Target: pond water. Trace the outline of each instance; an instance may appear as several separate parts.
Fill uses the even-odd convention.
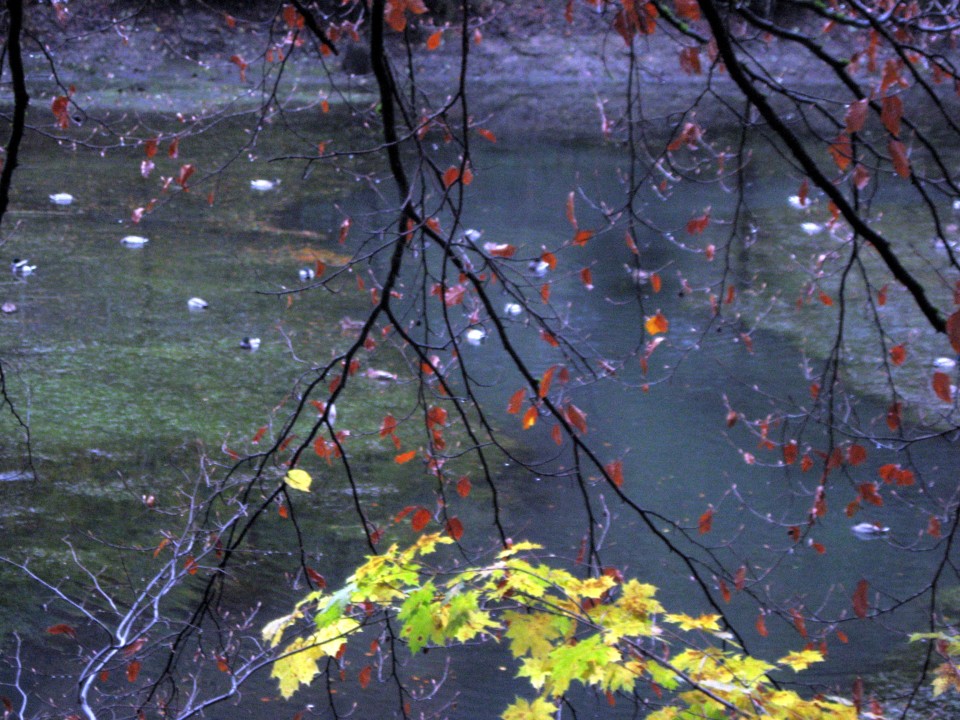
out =
[[[300,379],[347,345],[342,318],[363,316],[370,301],[350,277],[341,292],[284,293],[302,285],[297,271],[321,258],[332,266],[355,246],[336,242],[341,219],[350,214],[355,237],[377,226],[377,212],[386,202],[362,165],[347,173],[266,161],[285,150],[264,136],[254,156],[230,165],[216,181],[168,196],[135,227],[129,213],[157,195],[157,179],[140,177],[141,147],[96,157],[35,139],[19,172],[3,250],[4,262],[23,257],[39,266],[31,276],[0,281],[0,301],[14,302],[18,311],[0,317],[0,345],[11,398],[31,427],[36,478],[11,479],[27,460],[15,424],[6,416],[0,486],[2,553],[51,579],[78,574],[63,539],[67,538],[90,566],[112,568],[125,545],[152,547],[177,520],[164,512],[195,479],[200,456],[230,464],[225,448],[247,451],[258,427],[281,421]],[[889,541],[861,543],[848,531],[851,523],[837,511],[814,534],[827,553],[792,547],[785,529],[809,509],[814,480],[785,472],[741,427],[726,428],[726,403],[753,419],[772,411],[766,392],[806,403],[809,381],[800,333],[752,332],[752,353],[739,340],[763,299],[736,325],[701,336],[705,304],[679,294],[681,276],[698,288],[708,274],[703,254],[686,252],[651,231],[639,240],[648,266],[661,268],[665,290],[645,301],[647,315],[660,308],[672,323],[668,341],[653,354],[648,378],[634,362],[618,370],[618,382],[590,384],[569,391],[614,458],[624,459],[627,492],[650,511],[680,520],[695,536],[697,519],[710,504],[716,506],[714,553],[760,566],[780,558],[757,588],[778,603],[809,589],[806,608],[828,618],[849,614],[849,598],[860,577],[880,577],[893,597],[910,591],[937,558],[921,543],[906,564],[901,546],[915,544],[922,531],[908,495],[858,517],[893,527]],[[570,235],[563,202],[578,185],[586,197],[617,197],[619,155],[610,147],[565,147],[514,140],[481,149],[467,210],[468,223],[484,231],[484,240],[516,243],[528,257]],[[623,264],[630,259],[620,231],[600,236],[551,278],[554,304],[575,303],[571,323],[600,355],[621,356],[633,348],[643,316]],[[376,427],[404,389],[360,377],[338,410],[338,426],[359,429],[355,456],[363,494],[388,517],[411,503],[433,504],[433,488],[392,463],[393,447],[376,438]],[[545,463],[539,476],[506,462],[498,473],[509,534],[575,549],[585,527],[581,502],[573,482],[557,476],[560,461]],[[705,610],[684,566],[609,494],[605,495],[614,522],[603,550],[604,561],[659,587],[665,605],[695,613]],[[346,576],[365,552],[343,480],[332,475],[310,499],[308,551],[332,584]],[[771,238],[737,259],[739,276],[756,283],[783,277],[773,247],[788,253],[800,220],[784,201],[795,189],[760,173],[748,195]],[[237,584],[265,605],[263,619],[285,612],[298,593],[279,579],[289,563],[283,539],[264,528],[253,543],[265,556]],[[7,598],[0,608],[3,638],[16,628],[38,654],[44,628],[60,620],[37,609],[45,597],[15,567],[0,570]],[[848,668],[875,669],[895,641],[871,626],[848,625],[849,644],[830,642],[830,660],[816,676],[845,683]],[[491,408],[503,408],[519,383],[493,340],[465,355]],[[515,693],[496,654],[458,678],[461,708],[490,701],[490,687],[502,687],[501,705]],[[698,190],[661,204],[649,199],[649,214],[665,228],[681,228],[694,210],[711,204],[719,216],[728,199],[717,191]],[[944,441],[923,445],[915,455],[928,495],[950,494],[953,447]],[[240,133],[227,125],[172,160],[158,160],[158,176],[189,160],[204,168],[217,166]],[[541,426],[522,433],[515,417],[494,411],[520,458],[550,457],[554,444]],[[509,327],[537,374],[557,361],[521,318]],[[802,643],[788,628],[772,625],[770,638],[749,637],[750,649],[767,657]],[[474,545],[494,540],[486,506],[460,508]],[[737,596],[731,614],[751,628],[757,605]],[[890,623],[922,628],[923,608],[910,607]],[[894,455],[876,450],[861,471],[870,477]],[[883,407],[864,398],[857,410],[862,417],[883,417]],[[143,248],[126,248],[119,240],[130,233],[150,238]],[[584,290],[577,272],[592,262],[594,290]],[[601,224],[578,199],[581,227]],[[280,181],[268,192],[250,189],[256,177]],[[48,195],[72,192],[73,205],[53,205]],[[400,354],[381,360],[386,371],[403,370]],[[191,311],[186,302],[195,295],[209,302],[207,310]],[[247,335],[262,339],[254,353],[239,346]],[[754,522],[751,513],[783,520],[780,526]],[[747,465],[743,452],[755,453],[763,462]],[[821,444],[817,431],[806,429],[805,440]],[[681,547],[700,554],[666,525]],[[141,502],[149,494],[158,498],[154,509]],[[736,503],[733,487],[751,508]]]

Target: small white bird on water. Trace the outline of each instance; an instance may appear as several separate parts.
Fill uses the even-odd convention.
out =
[[[471,327],[464,332],[464,337],[467,342],[472,345],[478,346],[484,342],[487,336],[486,330],[481,327]]]
[[[52,203],[58,205],[68,205],[73,204],[74,198],[71,194],[62,192],[49,195],[49,198]]]
[[[298,271],[298,275],[301,282],[306,282],[315,278],[316,273],[313,269],[308,267],[309,268],[303,268]]]
[[[208,308],[209,303],[203,299],[199,297],[191,297],[187,302],[188,308],[191,310],[202,310]]]
[[[278,180],[256,179],[250,181],[250,188],[255,191],[262,192],[266,192],[275,189],[279,182]]]
[[[14,258],[11,264],[11,272],[16,275],[25,276],[32,274],[37,269],[37,265],[30,265],[29,260],[17,258]]]
[[[149,241],[149,239],[145,237],[133,235],[129,235],[121,238],[120,242],[125,246],[131,248],[143,248]]]
[[[240,341],[240,346],[241,348],[253,351],[257,350],[260,346],[261,342],[260,338],[247,336]]]
[[[862,522],[851,527],[851,532],[860,539],[867,540],[879,539],[889,533],[890,528],[879,524],[866,522]]]

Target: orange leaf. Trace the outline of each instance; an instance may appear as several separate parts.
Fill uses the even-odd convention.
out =
[[[462,523],[457,517],[452,517],[448,519],[445,530],[453,539],[458,541],[462,538],[464,531]]]
[[[487,129],[483,128],[478,128],[477,133],[482,137],[488,141],[492,143],[496,143],[497,141],[496,135],[491,131]]]
[[[404,453],[396,455],[393,461],[397,464],[404,464],[412,460],[416,456],[417,452],[416,450],[411,450]]]
[[[424,529],[431,519],[431,514],[426,508],[420,507],[414,513],[411,519],[411,527],[415,532],[419,532]]]
[[[587,290],[592,290],[594,287],[591,268],[587,267],[580,270],[580,277],[581,281]]]
[[[703,215],[692,218],[688,221],[685,228],[687,233],[692,235],[701,234],[708,227],[710,220],[710,212],[708,208]]]
[[[152,158],[156,155],[158,148],[158,139],[152,139],[145,141],[144,146],[145,154],[148,159]]]
[[[536,424],[538,416],[538,409],[534,406],[530,406],[524,414],[522,420],[522,428],[525,430],[529,429]]]
[[[652,335],[666,333],[669,328],[669,322],[658,308],[656,315],[646,318],[645,324],[645,328],[648,333]]]
[[[746,576],[747,570],[746,566],[740,566],[737,571],[734,578],[734,584],[735,588],[738,592],[743,590],[745,586]]]
[[[549,302],[551,291],[551,287],[549,283],[546,283],[541,286],[540,291],[541,300],[545,304]]]
[[[798,455],[798,444],[796,440],[792,440],[783,446],[783,460],[785,465],[792,465],[796,462]]]
[[[926,532],[934,538],[941,538],[941,522],[937,516],[930,516]]]
[[[560,425],[554,425],[551,429],[551,437],[557,446],[561,446],[563,443],[563,437],[562,430]]]
[[[818,294],[818,298],[822,304],[829,307],[833,305],[833,301],[831,297],[821,290],[820,290]]]
[[[327,584],[325,578],[318,572],[312,568],[306,567],[305,573],[311,582],[317,587],[321,589],[325,588]]]
[[[765,621],[765,616],[761,613],[758,617],[755,624],[756,629],[758,633],[761,637],[768,637],[768,632]]]
[[[649,278],[651,288],[654,293],[659,293],[662,287],[662,280],[658,273],[653,272]]]
[[[889,286],[885,284],[877,293],[877,302],[879,306],[885,306],[887,299],[888,287]]]
[[[618,487],[622,487],[624,481],[622,461],[618,460],[604,466],[605,470],[610,477],[613,483]]]
[[[898,402],[894,402],[888,407],[886,415],[886,422],[890,431],[895,431],[900,427],[901,411],[902,405]]]
[[[719,589],[723,598],[725,603],[729,603],[731,599],[731,593],[725,581],[722,578],[719,582]]]
[[[839,170],[844,171],[848,168],[852,158],[852,148],[850,138],[846,133],[841,133],[834,142],[827,148]]]
[[[791,617],[795,628],[802,638],[807,638],[808,635],[804,618],[796,608],[790,610]]]
[[[901,141],[892,138],[888,143],[888,147],[894,167],[895,171],[900,177],[905,179],[910,177],[911,173],[910,163],[905,146]]]
[[[546,370],[540,382],[539,386],[538,397],[543,398],[548,394],[552,383],[553,376],[557,367],[558,366],[552,366]]]
[[[444,173],[442,177],[442,181],[445,188],[448,188],[458,180],[460,176],[460,169],[455,166],[450,166]]]
[[[525,394],[525,391],[522,387],[513,394],[508,402],[507,411],[510,414],[516,414],[520,411]]]
[[[436,50],[441,44],[443,32],[442,30],[437,30],[429,36],[426,42],[426,48],[431,51]]]
[[[933,373],[932,384],[935,393],[939,399],[946,403],[951,403],[953,399],[952,395],[951,382],[950,377],[945,373],[938,371]]]
[[[713,512],[714,514],[713,507],[709,507],[698,519],[698,532],[702,535],[710,532],[712,528]]]
[[[675,0],[676,11],[679,17],[692,22],[697,22],[700,18],[700,8],[696,0]]]
[[[575,228],[577,228],[577,221],[575,216],[574,207],[575,193],[571,191],[568,196],[566,203],[566,217],[570,223]]]
[[[573,245],[578,246],[582,246],[586,244],[588,240],[592,238],[595,232],[591,230],[578,230],[575,234],[573,241]]]
[[[186,183],[190,176],[195,172],[196,168],[194,164],[185,164],[181,166],[176,181],[178,185],[186,189]]]
[[[540,330],[540,336],[542,340],[552,347],[559,347],[559,342],[556,337],[552,333],[542,327]]]
[[[906,356],[906,348],[901,344],[892,347],[889,352],[892,363],[896,366],[900,366],[905,362]]]
[[[581,410],[571,403],[564,408],[564,414],[568,422],[583,434],[587,433],[586,415]]]
[[[852,179],[855,186],[858,190],[863,190],[869,183],[871,178],[870,174],[862,164],[858,163],[857,164],[854,169]]]
[[[458,481],[456,487],[457,492],[460,497],[467,497],[470,493],[472,486],[470,481],[467,476],[461,476]]]
[[[853,609],[858,618],[863,619],[867,616],[869,607],[868,594],[868,584],[865,579],[861,579],[858,583],[852,598]]]
[[[171,142],[168,148],[168,156],[173,159],[177,158],[179,154],[179,138],[174,138]]]

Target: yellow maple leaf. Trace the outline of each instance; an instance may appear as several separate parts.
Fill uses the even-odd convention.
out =
[[[792,652],[778,661],[781,664],[787,665],[798,672],[806,668],[813,663],[823,661],[823,656],[819,651],[813,650],[804,650]]]
[[[301,469],[290,469],[287,473],[284,479],[287,485],[295,489],[305,492],[309,492],[312,479],[309,473]]]
[[[682,630],[689,631],[694,630],[717,631],[721,630],[718,623],[720,616],[716,614],[706,614],[702,615],[697,618],[684,614],[667,614],[666,619],[671,622],[679,625]]]
[[[504,712],[501,716],[502,720],[553,720],[556,713],[556,706],[540,696],[531,703],[521,698],[517,698]]]

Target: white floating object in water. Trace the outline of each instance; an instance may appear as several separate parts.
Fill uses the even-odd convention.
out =
[[[504,307],[504,312],[509,316],[513,316],[515,317],[521,315],[523,311],[523,307],[519,303],[513,302],[507,302]]]
[[[820,224],[812,222],[806,222],[801,224],[801,230],[808,235],[814,235],[818,234],[823,231],[823,226]]]
[[[250,181],[250,188],[255,191],[264,192],[273,190],[280,183],[278,181],[263,179],[255,179]]]
[[[16,304],[12,302],[8,301],[3,303],[0,309],[3,313],[8,314],[16,312],[18,308]]]
[[[257,350],[260,346],[261,342],[260,338],[256,337],[250,337],[248,336],[243,338],[240,342],[240,346],[241,348],[253,351]]]
[[[58,205],[68,205],[73,204],[74,198],[71,194],[62,192],[58,193],[49,195],[49,198],[52,203]]]
[[[790,206],[796,209],[801,210],[805,209],[810,207],[811,203],[810,199],[807,197],[802,198],[798,195],[793,195],[788,198],[788,202]]]
[[[955,369],[957,364],[957,360],[949,357],[938,357],[932,362],[935,369],[942,371],[951,371]]]
[[[952,210],[956,213],[960,214],[960,199],[955,199],[952,203]]]
[[[315,271],[311,268],[303,268],[298,271],[298,275],[301,282],[307,282],[315,277]]]
[[[540,260],[531,260],[528,266],[529,271],[537,277],[544,277],[550,268],[550,264],[546,261],[541,259]]]
[[[851,527],[851,532],[860,539],[866,540],[877,539],[884,536],[889,533],[890,528],[879,524],[866,522],[862,522]]]
[[[205,309],[209,306],[208,302],[201,298],[197,297],[193,297],[188,300],[187,304],[189,309],[194,310],[200,310]]]
[[[398,374],[387,371],[373,368],[369,368],[364,371],[364,375],[368,378],[381,382],[394,381],[398,381]]]
[[[487,336],[487,332],[481,327],[471,327],[464,332],[464,337],[467,342],[472,345],[479,345],[484,342]]]
[[[124,246],[132,248],[143,248],[149,241],[149,239],[145,237],[133,235],[129,235],[122,238],[120,241]]]
[[[17,258],[14,258],[10,265],[11,272],[17,275],[26,276],[32,274],[37,269],[37,265],[30,265],[29,260]]]

